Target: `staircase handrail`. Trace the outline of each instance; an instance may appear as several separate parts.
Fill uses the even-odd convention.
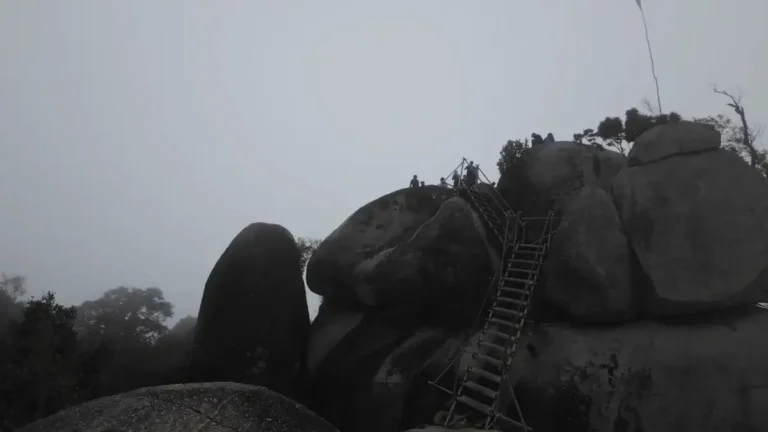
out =
[[[504,212],[512,214],[514,212],[513,210],[506,201],[500,194],[496,188],[497,187],[493,187],[491,195],[493,198]],[[486,183],[490,184],[492,183],[489,179],[485,174],[481,168],[477,167],[478,172],[481,174]]]

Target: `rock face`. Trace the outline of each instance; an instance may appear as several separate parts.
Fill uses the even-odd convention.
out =
[[[144,388],[130,392],[94,400],[67,409],[23,427],[17,432],[137,432],[141,431],[184,432],[194,431],[207,432],[253,431],[274,432],[338,432],[333,426],[301,405],[279,394],[272,392],[265,388],[233,383],[198,383]]]
[[[479,304],[498,263],[498,257],[486,239],[482,221],[474,212],[469,204],[461,198],[456,197],[444,202],[433,218],[418,229],[410,239],[380,254],[371,263],[358,289],[365,304],[373,306],[393,306],[403,308],[410,307],[421,325],[434,325],[450,323],[465,325],[474,318],[474,314],[466,315],[468,304]],[[429,307],[439,302],[441,308]]]
[[[737,314],[714,316],[672,324],[637,322],[622,326],[591,328],[579,328],[561,324],[535,326],[532,336],[522,342],[525,349],[519,350],[512,367],[520,376],[514,387],[527,422],[536,432],[695,431],[705,432],[730,431],[756,432],[768,430],[768,393],[764,390],[768,377],[768,345],[761,343],[768,325],[768,311],[752,307]]]
[[[650,164],[623,170],[613,181],[612,194],[618,208],[620,218],[641,266],[653,285],[648,312],[664,315],[672,315],[718,309],[740,304],[754,303],[768,299],[768,181],[744,163],[737,155],[725,150],[717,150],[704,153],[671,157]]]
[[[632,167],[648,164],[672,156],[718,149],[721,144],[721,135],[713,126],[687,121],[676,122],[657,126],[649,130],[638,137],[629,153],[628,166]]]
[[[480,218],[463,198],[450,197],[442,190],[436,188],[437,198],[428,194],[426,208],[440,200],[435,211],[409,214],[398,205],[376,210],[392,212],[409,223],[387,228],[398,235],[372,235],[367,225],[353,230],[350,221],[365,219],[353,215],[327,240],[322,243],[310,261],[315,277],[308,283],[329,287],[340,281],[353,289],[358,303],[350,303],[342,293],[326,297],[312,326],[309,355],[311,372],[305,398],[307,405],[344,431],[386,432],[396,430],[403,416],[412,415],[405,402],[415,381],[433,352],[439,348],[451,334],[464,332],[473,323],[490,287],[491,280],[499,264],[499,256],[490,243]],[[374,202],[407,202],[416,189],[397,192]],[[335,255],[345,245],[365,245],[368,255],[350,253],[354,246]],[[397,220],[394,215],[380,215],[383,221]],[[324,280],[322,275],[333,275],[334,279]]]
[[[310,376],[314,371],[322,362],[329,353],[333,347],[337,345],[342,339],[360,323],[364,315],[363,311],[350,311],[339,305],[334,305],[330,302],[325,302],[320,305],[317,315],[313,321],[311,326],[308,347],[307,369]]]
[[[591,152],[595,159],[593,161],[594,167],[594,171],[601,186],[607,186],[612,178],[616,176],[621,170],[627,166],[627,158],[618,152],[599,147],[584,145]]]
[[[309,319],[305,291],[300,269],[300,253],[290,232],[279,225],[254,223],[242,230],[229,245],[213,268],[205,286],[194,339],[194,380],[199,381],[233,381],[264,386],[289,396],[295,394],[302,380],[309,327]]]
[[[312,291],[327,298],[333,298],[349,303],[363,303],[372,299],[356,291],[361,280],[386,251],[402,243],[411,237],[419,228],[436,214],[442,203],[452,195],[452,191],[436,186],[404,189],[391,193],[369,203],[357,210],[321,243],[311,258],[307,266],[307,284]]]
[[[385,358],[408,338],[413,329],[379,316],[374,312],[367,312],[356,326],[343,336],[339,342],[332,347],[311,375],[303,401],[311,409],[333,424],[342,431],[383,431],[379,419],[389,414],[381,410],[380,404],[373,403],[372,392],[373,379]]]
[[[527,216],[541,216],[553,208],[561,208],[566,198],[586,185],[599,185],[595,169],[595,157],[588,147],[571,142],[554,142],[531,147],[525,151],[515,165],[502,174],[498,187],[499,191],[513,208],[523,211]]]
[[[568,314],[571,319],[577,322],[618,322],[630,320],[638,314],[641,306],[637,293],[633,287],[630,248],[615,207],[609,195],[599,187],[587,186],[571,197],[567,202],[559,229],[552,242],[545,266],[546,280],[542,287],[544,297]]]

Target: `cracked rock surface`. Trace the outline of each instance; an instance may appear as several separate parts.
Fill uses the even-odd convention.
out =
[[[338,432],[336,428],[298,403],[266,388],[228,382],[181,384],[145,388],[95,400],[69,408],[21,428],[18,432],[203,432]]]

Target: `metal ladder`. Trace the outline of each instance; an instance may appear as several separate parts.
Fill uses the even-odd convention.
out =
[[[473,358],[484,362],[481,367],[467,366],[460,381],[453,394],[449,411],[443,422],[443,426],[451,427],[463,415],[480,415],[483,428],[488,429],[493,427],[508,430],[532,431],[525,423],[520,412],[522,423],[499,414],[499,397],[525,324],[533,292],[550,242],[554,221],[554,212],[550,211],[544,222],[543,232],[537,241],[530,243],[526,240],[525,223],[519,213],[514,213],[500,205],[496,197],[480,194],[469,188],[465,188],[470,199],[488,226],[502,244],[504,260],[503,270],[499,276],[495,295],[482,329]],[[497,217],[500,213],[506,215],[503,222]]]

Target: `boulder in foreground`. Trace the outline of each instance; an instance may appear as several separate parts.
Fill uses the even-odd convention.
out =
[[[16,432],[212,432],[250,431],[257,432],[339,432],[333,426],[298,403],[266,388],[234,383],[219,382],[213,383],[181,384],[146,388],[90,401],[70,408],[22,427]]]
[[[768,378],[768,345],[763,342],[768,324],[768,311],[752,306],[728,313],[682,319],[674,323],[634,322],[620,326],[578,327],[560,324],[530,326],[533,334],[524,338],[512,365],[512,371],[516,371],[515,391],[528,424],[537,432],[718,432],[723,431],[760,432],[768,430],[768,393],[765,388]],[[515,412],[512,407],[507,411],[510,416]]]

